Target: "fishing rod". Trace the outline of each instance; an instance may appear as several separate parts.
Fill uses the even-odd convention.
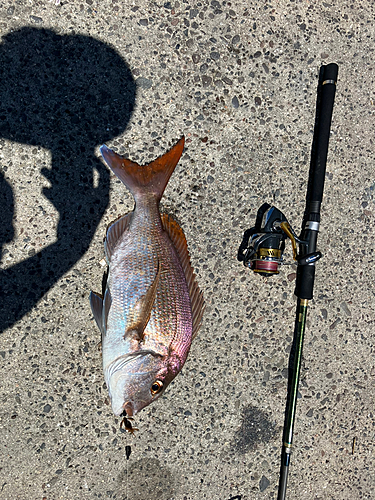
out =
[[[293,346],[290,359],[291,370],[288,382],[288,392],[283,434],[278,500],[285,500],[292,447],[298,389],[308,302],[313,298],[313,292],[315,273],[315,264],[323,255],[316,249],[320,222],[320,209],[323,196],[329,138],[338,72],[338,66],[333,63],[320,68],[317,96],[315,124],[305,208],[300,236],[298,237],[281,211],[265,202],[258,211],[255,226],[245,232],[238,253],[238,258],[244,265],[260,275],[269,276],[279,273],[279,268],[282,263],[286,238],[291,240],[294,258],[297,262],[297,272],[295,292],[297,302]]]

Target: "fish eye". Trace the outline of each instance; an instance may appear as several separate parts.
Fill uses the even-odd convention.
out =
[[[151,392],[152,396],[156,395],[157,394],[162,390],[163,386],[163,382],[158,380],[157,380],[152,384],[151,388]]]

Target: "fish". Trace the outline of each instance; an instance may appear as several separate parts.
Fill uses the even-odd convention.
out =
[[[163,395],[167,387],[181,370],[187,358],[192,342],[201,326],[205,304],[204,299],[191,264],[186,238],[178,222],[168,214],[159,212],[159,204],[168,182],[183,152],[185,140],[183,136],[169,151],[149,164],[142,166],[117,154],[104,144],[100,150],[105,162],[132,194],[135,202],[133,211],[121,217],[108,227],[104,243],[105,254],[108,270],[103,281],[102,294],[90,292],[90,302],[93,315],[101,334],[103,370],[113,413],[125,418],[125,428],[129,428],[128,419]]]

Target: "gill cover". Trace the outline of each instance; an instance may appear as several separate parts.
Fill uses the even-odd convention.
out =
[[[136,415],[142,409],[159,397],[164,391],[169,382],[168,371],[168,367],[163,357],[154,353],[149,352],[130,357],[125,363],[119,363],[119,368],[111,366],[109,370],[107,383],[113,412],[116,416],[120,416],[125,410],[128,417]],[[155,384],[162,382],[162,389],[156,390]]]

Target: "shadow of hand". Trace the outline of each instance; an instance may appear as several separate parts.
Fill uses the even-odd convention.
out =
[[[134,105],[136,87],[129,68],[116,51],[100,41],[80,35],[58,35],[49,29],[22,28],[5,36],[0,46],[0,137],[31,145],[39,145],[50,150],[52,154],[52,169],[43,169],[43,174],[51,183],[51,187],[44,190],[44,194],[60,213],[57,231],[57,241],[29,258],[5,270],[0,270],[0,295],[5,298],[0,313],[0,330],[10,326],[28,312],[50,287],[80,259],[89,246],[98,224],[108,204],[109,196],[109,172],[94,154],[96,146],[112,139],[124,131],[129,121]],[[10,229],[13,210],[13,197],[9,195],[9,184],[3,182],[4,194],[0,201]],[[0,232],[1,246],[8,241],[11,229]],[[100,178],[94,187],[94,171]]]
[[[109,199],[110,173],[98,158],[85,159],[91,163],[91,170],[86,175],[78,170],[74,172],[71,164],[66,168],[65,162],[60,159],[54,161],[52,170],[46,168],[42,169],[42,173],[51,184],[51,188],[43,188],[43,194],[54,206],[59,213],[59,220],[57,230],[57,236],[61,252],[70,252],[71,266],[75,260],[74,256],[83,254],[88,248],[92,238],[103,214],[107,207]],[[98,180],[95,184],[93,172],[95,168]],[[79,167],[73,164],[74,168]]]

